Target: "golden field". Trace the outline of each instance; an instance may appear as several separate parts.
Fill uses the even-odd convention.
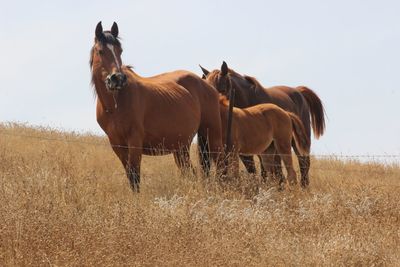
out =
[[[260,183],[259,178],[242,173],[241,179],[223,185],[210,178],[182,177],[170,156],[143,158],[141,194],[132,194],[122,167],[105,138],[89,135],[66,133],[51,129],[33,128],[15,124],[1,124],[0,131],[0,266],[252,266],[400,266],[400,168],[398,164],[385,165],[330,159],[321,160],[313,159],[310,178],[311,186],[306,190],[296,188],[280,192],[273,187]]]

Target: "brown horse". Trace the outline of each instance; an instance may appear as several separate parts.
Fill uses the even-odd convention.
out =
[[[206,140],[207,136],[210,151],[218,169],[221,167],[220,160],[222,148],[221,122],[219,114],[218,92],[198,76],[186,71],[177,71],[163,74],[149,78],[144,78],[134,73],[130,67],[122,65],[121,55],[122,50],[118,35],[118,27],[115,21],[110,31],[104,31],[100,21],[95,30],[95,42],[91,52],[90,63],[93,83],[97,97],[97,106],[96,113],[98,123],[107,135],[114,151],[124,166],[133,191],[139,191],[140,175],[140,166],[142,154],[149,155],[160,155],[173,153],[177,165],[182,170],[191,167],[189,152],[191,141],[196,133]]]
[[[274,142],[274,146],[281,157],[287,171],[288,178],[292,185],[297,183],[296,172],[294,171],[291,152],[292,139],[294,139],[296,146],[299,150],[300,154],[305,156],[309,154],[310,140],[307,136],[303,125],[299,118],[294,114],[286,111],[273,104],[261,104],[242,109],[233,107],[231,135],[232,143],[231,157],[234,169],[235,176],[239,175],[239,154],[244,155],[259,155],[264,164],[270,161],[271,155],[265,153],[268,147]],[[226,97],[222,95],[220,97],[220,111],[223,133],[223,139],[226,139],[228,112],[228,101]],[[282,186],[285,180],[283,174],[279,178],[279,184]]]
[[[224,61],[220,70],[215,70],[211,72],[200,66],[203,72],[203,77],[221,93],[227,95],[230,91],[231,86],[235,88],[235,94],[234,103],[236,107],[244,108],[262,103],[272,103],[277,105],[287,111],[292,112],[300,118],[305,128],[307,137],[311,138],[311,125],[315,136],[318,139],[324,132],[325,128],[324,109],[321,101],[317,95],[309,88],[302,86],[294,88],[285,86],[277,86],[269,88],[264,88],[255,78],[248,76],[243,76],[228,68],[227,64]],[[309,184],[309,179],[308,174],[310,166],[310,159],[309,155],[303,156],[294,142],[293,147],[298,158],[301,174],[301,183],[304,188]],[[252,156],[240,156],[248,172],[255,173],[255,168],[254,161]],[[268,166],[280,166],[281,160],[279,156],[275,155],[274,160],[266,165]],[[281,167],[270,168],[270,172],[280,175]],[[272,145],[268,150],[268,153],[276,154],[276,151]],[[204,154],[201,161],[208,162],[207,154]],[[262,170],[263,177],[267,173]],[[207,166],[207,163],[202,164]]]

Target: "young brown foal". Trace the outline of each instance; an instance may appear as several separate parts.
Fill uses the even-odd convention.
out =
[[[292,139],[294,139],[301,155],[309,155],[309,139],[306,134],[303,124],[295,114],[287,112],[273,104],[260,104],[245,109],[233,108],[232,127],[231,131],[232,145],[231,158],[235,176],[239,175],[239,154],[244,155],[259,155],[263,163],[269,162],[271,155],[266,154],[266,150],[273,142],[284,163],[290,183],[293,184],[297,183],[296,174],[293,167],[291,149],[292,143]],[[223,139],[225,144],[227,127],[228,111],[228,102],[227,97],[220,95],[220,111],[223,133]],[[282,186],[285,180],[282,173],[279,178],[279,184]]]

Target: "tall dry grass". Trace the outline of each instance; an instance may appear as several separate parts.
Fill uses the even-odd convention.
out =
[[[144,158],[142,164],[142,192],[135,195],[131,192],[122,168],[105,139],[94,136],[73,134],[9,124],[0,126],[0,266],[54,265],[61,266],[215,266],[223,265],[236,266],[365,266],[400,266],[400,167],[331,160],[312,160],[311,187],[305,191],[298,189],[281,192],[260,183],[257,178],[246,175],[224,187],[211,179],[206,180],[194,177],[181,177],[170,156]]]

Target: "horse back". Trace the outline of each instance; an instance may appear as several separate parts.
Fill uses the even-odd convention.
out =
[[[269,95],[271,99],[271,103],[275,104],[286,111],[292,112],[298,116],[301,120],[305,127],[308,136],[311,132],[310,123],[310,110],[307,101],[304,97],[300,91],[295,88],[286,86],[273,86],[275,87],[266,88],[265,90]]]

